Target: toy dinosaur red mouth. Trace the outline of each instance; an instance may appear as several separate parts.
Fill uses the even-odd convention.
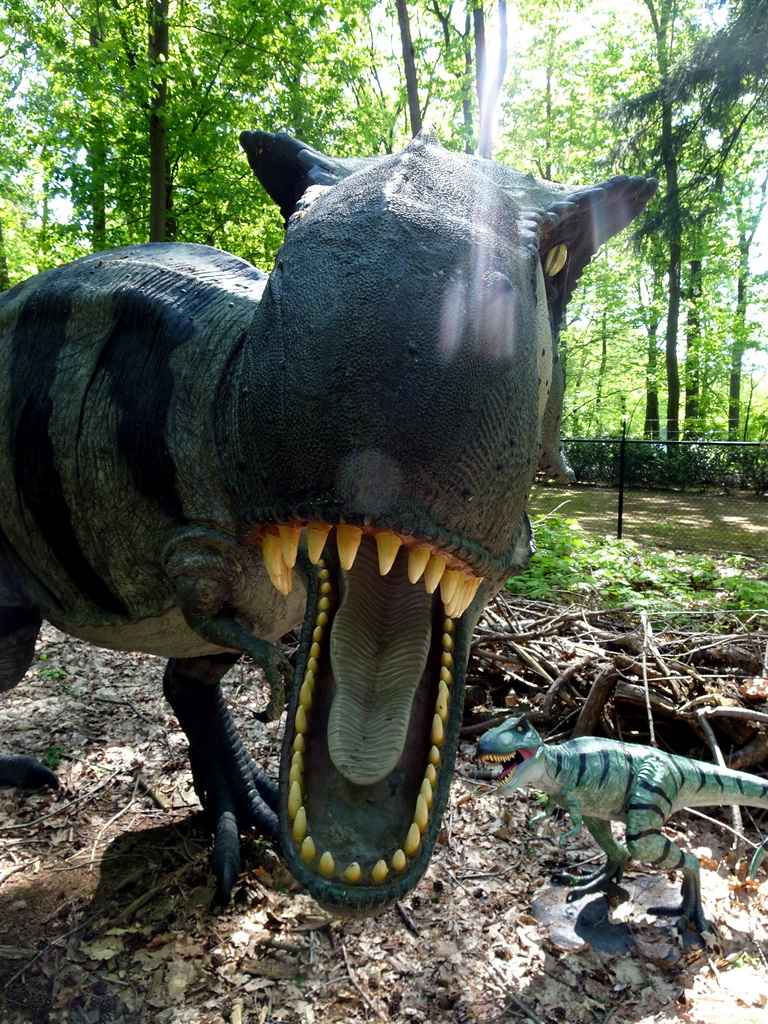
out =
[[[494,753],[484,753],[480,755],[483,762],[489,765],[494,766],[501,765],[501,771],[495,780],[498,784],[506,781],[513,776],[517,769],[528,759],[536,755],[536,749],[518,749],[511,753],[498,754]]]

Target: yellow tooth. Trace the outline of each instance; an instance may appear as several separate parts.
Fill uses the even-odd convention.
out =
[[[422,833],[426,830],[428,822],[428,808],[427,803],[422,793],[419,793],[416,802],[416,807],[414,817],[414,822]]]
[[[294,821],[300,808],[303,806],[303,796],[300,784],[297,782],[293,782],[289,790],[288,805],[288,813],[290,820]]]
[[[320,597],[317,607],[319,611],[326,611],[330,608],[331,604],[329,597],[326,595]]]
[[[450,608],[450,614],[456,617],[462,616],[472,602],[483,579],[476,577],[466,579],[461,582],[452,600]]]
[[[427,806],[430,807],[433,800],[433,786],[427,773],[425,773],[425,777],[423,780],[420,792],[426,802]]]
[[[439,715],[436,713],[433,718],[432,728],[431,729],[430,740],[433,745],[438,746],[442,744],[444,739],[444,734],[443,723]]]
[[[300,806],[297,812],[293,825],[292,832],[293,838],[297,841],[302,841],[306,836],[308,830],[306,812],[304,806]]]
[[[408,577],[410,582],[414,584],[421,578],[431,557],[431,552],[429,548],[425,547],[417,547],[410,550],[408,556]]]
[[[440,588],[441,598],[446,606],[450,605],[458,587],[462,580],[463,574],[457,570],[446,570],[442,576],[440,583]]]
[[[441,666],[439,678],[440,678],[440,681],[444,682],[448,685],[450,685],[452,681],[452,675],[449,668],[445,666]]]
[[[301,858],[307,863],[311,862],[316,857],[316,848],[314,842],[310,836],[306,836],[302,842],[301,851]]]
[[[319,569],[318,575],[321,581],[329,581],[330,573],[326,567],[325,560],[320,560],[317,562]],[[322,526],[326,529],[326,537],[331,528],[323,524],[315,524]]]
[[[313,642],[310,648],[310,656],[315,659],[319,658],[321,654],[321,648],[319,642]]]
[[[437,776],[436,767],[431,763],[427,765],[425,772],[425,778],[430,784],[433,789],[436,782]]]
[[[380,884],[385,880],[389,872],[386,862],[382,859],[377,862],[372,869],[371,873],[372,879],[375,883]]]
[[[454,624],[451,618],[449,617],[444,620],[443,627],[443,632],[450,633],[454,632]]]
[[[286,595],[292,590],[292,574],[291,570],[284,561],[280,539],[277,534],[265,532],[262,537],[262,551],[266,567],[271,581],[279,592]]]
[[[320,859],[318,867],[321,874],[329,878],[335,871],[335,865],[334,860],[330,852],[326,851]]]
[[[448,708],[449,698],[447,689],[443,689],[441,688],[438,693],[435,708],[436,715],[437,715],[444,726],[448,718]]]
[[[417,853],[420,846],[421,834],[418,826],[415,821],[411,825],[407,834],[403,847],[404,852],[409,856],[413,856]]]
[[[328,535],[331,529],[329,524],[314,522],[307,524],[307,539],[308,555],[311,563],[316,565],[319,561]]]
[[[336,529],[336,537],[340,563],[343,569],[348,570],[352,568],[359,548],[362,536],[362,530],[358,527],[347,525],[339,525]]]
[[[438,748],[433,745],[430,750],[428,757],[429,763],[436,768],[440,763],[440,752]]]
[[[316,673],[318,669],[318,663],[315,657],[310,656],[307,662],[306,673],[308,676],[311,672],[313,678]]]
[[[376,534],[380,576],[383,576],[389,573],[399,550],[402,545],[402,539],[393,533],[385,532]]]
[[[314,642],[319,642],[322,640],[324,633],[322,626],[316,626],[313,631],[312,637]]]
[[[284,525],[280,525],[278,528],[283,558],[287,567],[291,568],[295,565],[299,543],[301,536],[301,529],[296,527]]]
[[[290,768],[289,779],[289,786],[292,787],[294,782],[298,783],[300,787],[301,785],[303,770],[295,764]]]
[[[303,683],[301,688],[299,697],[300,705],[306,712],[310,712],[312,705],[312,698],[313,688],[312,677],[308,676]]]
[[[299,769],[299,771],[303,773],[305,769],[303,752],[299,751],[295,751],[292,757],[292,763],[291,761],[292,768],[295,767]]]
[[[327,597],[331,593],[332,589],[332,585],[326,580],[321,583],[319,590],[320,594]]]
[[[424,573],[424,580],[426,591],[431,594],[435,591],[443,575],[447,561],[446,557],[441,555],[437,555],[430,558]]]
[[[328,614],[324,611],[320,611],[316,617],[317,626],[322,627],[326,626],[328,622]]]
[[[544,260],[543,268],[548,277],[553,277],[564,267],[567,257],[567,248],[565,244],[561,243],[549,250]]]
[[[390,864],[394,871],[403,871],[407,863],[405,855],[402,849],[398,849],[393,856]]]
[[[308,730],[308,722],[305,709],[300,705],[299,705],[296,712],[295,721],[295,730],[297,734],[304,735]]]
[[[297,734],[294,739],[293,748],[294,752],[304,753],[306,749],[306,745],[303,734]]]
[[[441,655],[441,664],[443,667],[450,668],[453,663],[453,657],[450,651],[444,650]]]
[[[352,862],[344,872],[343,875],[346,881],[350,883],[355,883],[359,882],[362,876],[362,872],[360,866],[357,862]]]

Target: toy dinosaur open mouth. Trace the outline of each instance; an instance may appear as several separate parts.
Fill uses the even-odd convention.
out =
[[[522,748],[509,753],[498,754],[494,753],[483,753],[479,755],[483,762],[494,767],[500,764],[502,769],[496,779],[497,785],[506,782],[513,777],[518,768],[527,760],[535,756],[537,750]]]
[[[464,649],[458,674],[454,662],[458,625],[482,580],[456,558],[409,537],[369,528],[336,527],[334,539],[327,524],[309,524],[306,540],[308,559],[317,566],[316,594],[311,595],[287,722],[282,756],[280,818],[283,852],[290,870],[323,904],[347,912],[384,906],[411,887],[427,865],[449,790],[457,733],[463,709]],[[262,544],[271,579],[282,587],[291,585],[286,573],[296,556],[298,524],[263,534]]]

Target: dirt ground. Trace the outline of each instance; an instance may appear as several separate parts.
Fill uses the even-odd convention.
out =
[[[628,489],[624,496],[622,536],[627,540],[686,551],[715,552],[722,554],[741,554],[764,561],[768,548],[768,494],[758,496],[745,491],[739,491],[728,495],[709,493]],[[585,531],[595,534],[617,536],[618,491],[609,488],[580,485],[561,487],[549,484],[536,484],[532,492],[528,508],[532,518],[548,514],[557,509],[560,516],[577,519]]]
[[[0,790],[0,1023],[5,1024],[245,1024],[388,1021],[398,1024],[492,1024],[516,1021],[552,1024],[619,1024],[682,1021],[692,1024],[765,1024],[768,1016],[768,876],[764,865],[757,885],[744,880],[744,863],[732,864],[731,838],[722,826],[683,813],[665,832],[701,857],[705,906],[719,933],[705,948],[682,945],[669,919],[645,914],[643,891],[649,884],[669,902],[679,898],[679,879],[655,877],[636,864],[627,876],[631,898],[606,920],[604,901],[593,897],[569,906],[548,880],[557,865],[595,855],[587,834],[569,840],[566,853],[556,843],[563,821],[533,833],[525,826],[532,809],[522,797],[506,800],[477,791],[473,740],[463,743],[451,803],[436,854],[423,881],[403,903],[376,919],[346,921],[330,918],[288,878],[268,848],[256,838],[246,842],[248,864],[230,908],[213,912],[206,832],[191,787],[184,737],[161,696],[161,660],[97,650],[46,627],[28,678],[0,704],[0,729],[5,749],[59,755],[60,791]],[[257,671],[238,667],[229,676],[227,696],[252,754],[275,773],[281,728],[255,722],[252,710],[265,704]]]

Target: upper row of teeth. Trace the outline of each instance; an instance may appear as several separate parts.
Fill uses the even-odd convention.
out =
[[[486,763],[503,763],[512,759],[514,755],[510,753],[505,754],[491,753],[484,753],[480,755],[481,760]]]
[[[426,591],[431,594],[439,588],[446,615],[453,618],[461,616],[474,598],[482,579],[465,568],[449,567],[449,556],[435,552],[429,547],[389,531],[375,531],[374,535],[377,544],[379,569],[382,576],[390,572],[401,546],[408,542],[408,578],[413,585],[423,578]],[[303,526],[285,524],[277,527],[268,527],[261,535],[263,557],[271,581],[281,593],[288,594],[292,587],[292,569],[295,564]],[[363,530],[355,526],[343,524],[335,527],[339,561],[342,568],[348,571],[353,566],[362,540]],[[332,526],[325,523],[311,522],[306,525],[308,557],[313,564],[318,564]]]

